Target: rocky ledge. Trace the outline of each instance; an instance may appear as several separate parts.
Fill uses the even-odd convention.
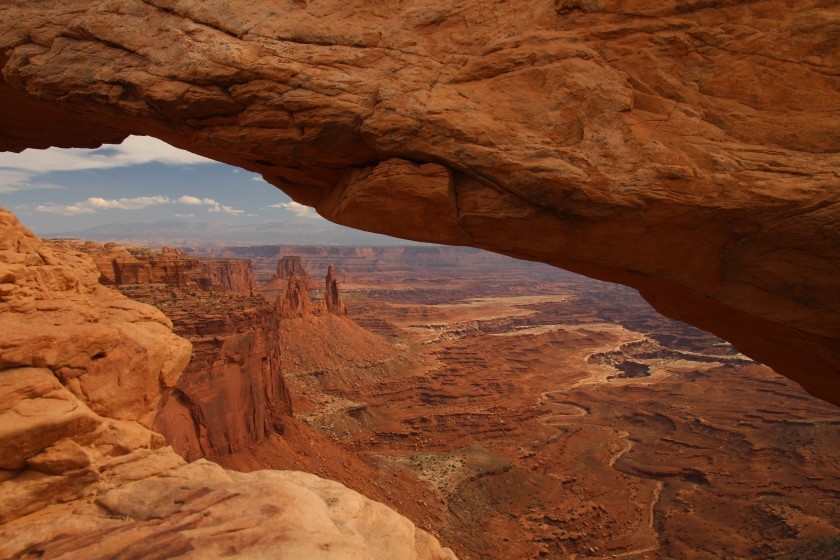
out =
[[[242,259],[214,259],[189,257],[179,250],[128,247],[113,243],[99,244],[74,240],[58,240],[47,242],[52,246],[74,249],[91,256],[101,273],[100,283],[113,287],[131,299],[154,306],[171,318],[174,332],[192,343],[192,356],[178,383],[164,390],[153,428],[164,435],[168,443],[187,460],[202,458],[217,459],[221,456],[242,451],[251,445],[265,441],[273,434],[282,433],[291,413],[291,402],[281,371],[279,336],[279,315],[273,305],[257,292],[250,261]]]
[[[204,460],[188,463],[166,445],[163,437],[149,429],[163,390],[175,385],[190,356],[190,343],[172,333],[172,323],[156,308],[131,300],[98,283],[98,269],[87,255],[49,247],[23,228],[10,213],[0,209],[0,352],[0,556],[7,558],[202,558],[228,556],[282,559],[454,559],[454,555],[429,535],[392,510],[337,483],[295,471],[231,472]]]

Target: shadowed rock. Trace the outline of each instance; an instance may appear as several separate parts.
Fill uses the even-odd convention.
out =
[[[313,313],[315,309],[311,302],[308,285],[308,279],[305,275],[301,277],[293,273],[286,279],[286,289],[285,293],[278,297],[277,304],[279,311],[280,317],[285,319],[297,317]]]
[[[709,2],[517,0],[488,6],[480,0],[394,3],[316,1],[278,5],[268,0],[185,2],[171,0],[102,2],[77,0],[57,3],[7,2],[0,11],[0,114],[2,151],[53,146],[95,147],[134,134],[154,135],[182,148],[254,171],[334,222],[417,240],[479,247],[633,286],[660,311],[714,332],[828,400],[840,403],[840,289],[840,192],[836,189],[840,144],[840,52],[836,39],[838,11],[824,1],[805,0],[793,6],[774,0]]]
[[[325,281],[325,295],[324,300],[327,311],[337,315],[347,315],[347,310],[340,293],[340,287],[339,282],[335,276],[334,265],[329,265]]]
[[[245,474],[230,472],[204,460],[188,464],[149,428],[163,391],[176,383],[190,357],[190,343],[172,333],[172,324],[158,309],[129,299],[97,282],[99,274],[91,258],[66,248],[50,247],[22,227],[12,215],[0,208],[0,333],[0,521],[0,557],[6,558],[225,557],[446,560],[455,556],[435,539],[392,510],[338,484],[306,473],[279,471]]]

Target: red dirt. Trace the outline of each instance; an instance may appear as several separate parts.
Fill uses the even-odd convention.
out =
[[[840,409],[809,396],[791,381],[746,358],[715,337],[657,315],[630,289],[593,281],[541,266],[495,258],[489,263],[475,260],[465,251],[462,267],[413,265],[410,259],[365,270],[359,259],[337,262],[350,317],[392,343],[389,350],[349,322],[336,325],[285,322],[283,329],[283,362],[298,418],[387,473],[398,471],[432,486],[437,497],[426,502],[446,505],[442,521],[435,514],[424,519],[463,558],[705,558],[736,557],[829,558],[840,544],[840,523],[835,491],[840,485]],[[405,503],[389,501],[404,512]]]

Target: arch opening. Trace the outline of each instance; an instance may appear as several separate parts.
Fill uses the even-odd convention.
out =
[[[199,241],[213,236],[212,224],[193,225],[193,232],[178,232],[177,225],[149,219],[149,210],[167,208],[170,219],[195,220],[197,211],[203,215],[242,222],[219,226],[218,233],[232,242],[254,243],[268,240],[271,235],[288,235],[296,230],[295,244],[329,244],[332,235],[345,244],[372,245],[405,243],[394,238],[353,234],[354,230],[326,224],[315,211],[337,223],[379,234],[392,234],[403,240],[472,246],[523,259],[544,262],[597,279],[625,284],[637,289],[660,313],[699,327],[735,344],[742,352],[802,384],[810,393],[836,404],[838,400],[834,383],[837,349],[832,338],[797,328],[727,305],[709,294],[699,293],[678,281],[642,273],[633,267],[614,268],[591,259],[581,260],[564,256],[565,246],[598,224],[583,225],[572,219],[559,220],[556,212],[530,207],[521,199],[500,191],[460,172],[431,162],[425,164],[393,158],[367,169],[352,168],[313,209],[266,187],[260,175],[228,167],[222,175],[211,160],[148,138],[131,136],[124,145],[106,146],[84,155],[84,150],[36,152],[28,149],[17,159],[11,154],[4,154],[0,166],[4,171],[4,194],[20,212],[48,216],[74,216],[87,222],[98,212],[119,210],[137,215],[146,211],[147,220],[136,220],[135,240],[142,237],[143,227],[150,232],[144,241]],[[101,177],[99,181],[71,179],[72,189],[55,189],[50,173],[85,171],[88,175],[126,169],[130,164],[181,170],[183,178],[175,178],[165,185],[151,177],[121,196],[109,195],[104,181],[112,183],[118,176]],[[125,239],[125,226],[100,224],[101,231],[90,230],[87,235]],[[34,203],[39,193],[62,193],[61,202]],[[263,221],[255,227],[263,237],[248,237],[247,221],[257,218]],[[36,232],[69,234],[73,229],[46,228],[33,224]],[[266,230],[271,223],[284,224],[283,217],[290,226]],[[300,232],[311,226],[313,233],[309,238]],[[244,208],[237,207],[250,200],[257,203]],[[189,184],[190,173],[201,186]],[[82,196],[72,197],[77,189]]]

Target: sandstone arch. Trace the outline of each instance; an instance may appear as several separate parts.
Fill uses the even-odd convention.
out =
[[[840,8],[831,0],[553,1],[408,0],[400,3],[356,1],[82,0],[32,2],[8,0],[0,4],[0,148],[93,147],[134,134],[153,135],[182,148],[256,172],[329,219],[355,227],[419,240],[475,246],[634,286],[662,312],[716,333],[823,398],[840,404],[840,90]]]

